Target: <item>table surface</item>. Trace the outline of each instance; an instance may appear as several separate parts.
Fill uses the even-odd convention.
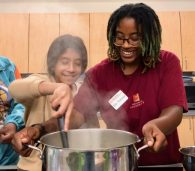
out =
[[[185,170],[182,163],[176,163],[178,164],[164,165],[150,166],[140,166],[138,167],[138,171],[185,171]]]
[[[156,166],[142,166],[138,167],[138,171],[185,171],[185,169],[184,169],[182,164],[180,163],[179,163],[175,165],[168,165],[160,166],[162,165]],[[0,171],[17,171],[17,166],[15,165],[10,165],[6,166],[0,166]]]

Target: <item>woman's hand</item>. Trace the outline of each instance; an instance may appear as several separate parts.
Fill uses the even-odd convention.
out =
[[[145,142],[149,147],[152,151],[157,152],[163,149],[167,144],[166,136],[163,133],[154,123],[150,122],[149,122],[145,124],[142,129],[142,132],[145,138],[144,140]]]
[[[52,96],[51,97],[51,105],[54,110],[54,112],[52,114],[53,117],[57,118],[63,116],[65,117],[64,129],[67,130],[68,130],[70,122],[72,112],[73,108],[73,100],[71,88],[67,85],[65,84],[61,84],[60,86],[55,89]]]
[[[11,141],[13,137],[16,132],[16,128],[15,124],[11,123],[9,123],[5,125],[0,129],[0,142],[3,143],[11,143]]]
[[[159,117],[148,122],[143,126],[142,131],[143,134],[145,138],[145,141],[153,151],[157,152],[165,147],[167,144],[166,136],[164,135],[168,135],[174,131],[182,120],[182,115],[183,109],[181,106],[173,105],[174,106],[170,106],[162,110],[160,115]]]
[[[11,142],[13,147],[17,153],[19,153],[21,155],[26,157],[29,156],[32,150],[32,149],[27,147],[26,145],[25,147],[25,144],[29,144],[33,145],[36,139],[38,139],[40,135],[40,129],[36,127],[27,127],[23,129],[15,134]]]

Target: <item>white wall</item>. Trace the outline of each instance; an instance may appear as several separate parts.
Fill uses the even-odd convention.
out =
[[[0,0],[0,12],[33,12],[110,12],[114,10],[123,4],[127,3],[142,2],[147,4],[157,11],[195,11],[195,0],[144,0],[140,1],[134,0]]]

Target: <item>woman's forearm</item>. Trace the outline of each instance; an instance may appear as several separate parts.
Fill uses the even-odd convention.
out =
[[[47,78],[41,75],[33,75],[23,79],[18,79],[14,81],[10,84],[8,88],[11,95],[17,102],[22,102],[20,103],[26,102],[24,103],[29,103],[29,101],[33,100],[38,97],[40,96],[40,91],[39,93],[38,87],[41,82],[46,81]]]
[[[183,109],[182,107],[178,106],[171,106],[167,108],[162,111],[160,117],[150,121],[148,122],[156,125],[157,125],[158,128],[166,135],[167,135],[174,131],[176,128],[180,123],[182,119]]]
[[[42,83],[41,81],[38,87],[39,91],[42,96],[51,95],[52,95],[55,89],[60,86],[69,86],[63,83],[59,83],[51,82],[43,81]]]

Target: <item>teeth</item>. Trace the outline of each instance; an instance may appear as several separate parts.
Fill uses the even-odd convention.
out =
[[[123,51],[124,54],[127,55],[132,55],[134,53],[132,52]]]

